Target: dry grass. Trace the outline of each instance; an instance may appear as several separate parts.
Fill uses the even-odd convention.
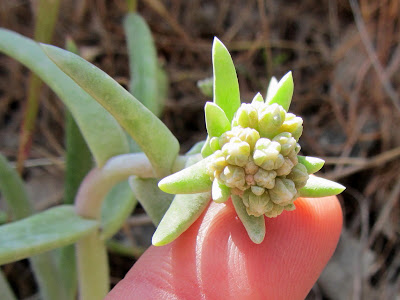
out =
[[[260,0],[244,1],[223,1],[139,0],[139,11],[149,23],[155,38],[159,55],[169,75],[170,89],[163,120],[177,136],[185,149],[206,136],[202,110],[206,100],[196,88],[196,81],[212,75],[210,49],[213,36],[218,36],[231,50],[238,72],[243,100],[250,100],[257,91],[265,91],[271,75],[281,76],[289,70],[294,72],[295,92],[292,111],[304,117],[306,131],[302,139],[303,153],[326,158],[325,176],[345,184],[349,188],[340,196],[345,214],[345,234],[340,247],[349,259],[356,257],[350,266],[337,253],[330,265],[347,274],[349,279],[343,282],[328,274],[319,283],[309,295],[309,299],[342,299],[345,292],[348,299],[394,299],[400,292],[400,202],[400,134],[398,129],[400,125],[400,2],[396,0],[375,1],[371,0],[295,1]],[[78,44],[83,55],[123,84],[128,81],[127,57],[121,20],[126,9],[124,1],[76,1],[64,1],[56,31],[55,44],[63,46],[66,36],[71,36]],[[0,56],[0,151],[14,160],[18,141],[17,137],[26,90],[28,74],[24,68],[4,56]],[[31,158],[45,158],[51,161],[63,155],[63,107],[46,88],[41,95],[42,103]],[[0,26],[12,29],[27,36],[32,36],[33,30],[32,2],[17,0],[0,2]],[[115,258],[113,276],[118,280],[126,270],[118,271],[120,258]],[[327,287],[326,281],[344,285],[340,294]],[[14,271],[8,268],[9,275],[19,288],[22,283],[15,280]],[[32,288],[22,296],[28,296]]]

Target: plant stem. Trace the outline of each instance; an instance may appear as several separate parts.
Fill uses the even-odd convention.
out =
[[[94,232],[87,236],[76,244],[76,248],[78,268],[79,290],[79,300],[103,300],[109,290],[109,274],[107,254],[105,243],[99,236],[100,232]]]
[[[128,12],[129,12],[133,13],[137,11],[137,0],[127,0]]]
[[[119,182],[125,180],[130,176],[136,175],[136,176],[144,178],[153,178],[154,176],[152,167],[149,160],[147,158],[144,153],[136,153],[132,154],[125,154],[116,156],[107,161],[103,167],[93,169],[85,178],[80,187],[75,200],[75,209],[78,215],[86,218],[90,218],[99,220],[101,213],[101,206],[105,197],[113,186]]]

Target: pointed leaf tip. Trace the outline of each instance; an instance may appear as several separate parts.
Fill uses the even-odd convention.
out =
[[[211,190],[212,183],[206,169],[207,162],[213,157],[211,156],[205,159],[204,159],[197,163],[178,172],[164,178],[160,181],[158,185],[161,190],[167,193],[174,194],[192,194],[197,193],[206,192]]]
[[[271,104],[276,103],[280,105],[287,111],[289,110],[290,105],[292,98],[294,89],[294,85],[292,73],[290,70],[289,72],[285,74],[279,82],[277,88],[276,86],[276,91],[272,97],[268,100],[268,104]]]
[[[232,195],[231,199],[237,214],[239,218],[242,222],[250,238],[254,243],[259,244],[264,240],[265,236],[265,220],[263,215],[258,217],[251,216],[247,213],[245,205],[240,197],[236,195]]]
[[[299,190],[299,197],[325,197],[330,196],[337,195],[344,191],[345,187],[342,185],[333,181],[325,179],[320,177],[314,176],[310,176],[305,186]]]
[[[319,158],[308,156],[302,156],[298,155],[298,161],[306,167],[307,171],[308,174],[312,174],[315,173],[320,170],[323,166],[325,162],[325,161]]]
[[[214,103],[218,105],[225,113],[230,122],[233,118],[234,114],[240,106],[240,96],[238,79],[236,72],[230,53],[220,40],[215,36],[212,49],[213,70],[214,86],[213,84],[214,92]]]
[[[231,126],[229,121],[224,112],[219,106],[214,103],[210,102],[207,102],[205,106],[205,110],[206,126],[209,136],[214,137],[219,137],[225,132],[229,130]]]

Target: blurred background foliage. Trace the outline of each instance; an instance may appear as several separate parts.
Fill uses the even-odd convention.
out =
[[[344,230],[337,250],[320,279],[309,294],[308,299],[394,299],[400,295],[400,136],[399,129],[400,123],[400,2],[396,0],[336,0],[328,1],[306,0],[301,1],[255,0],[242,1],[172,0],[145,0],[137,2],[137,9],[149,25],[155,40],[160,65],[166,70],[170,82],[168,96],[161,118],[178,138],[184,151],[206,137],[203,107],[208,98],[202,95],[197,86],[197,81],[212,76],[211,45],[214,36],[218,36],[229,49],[237,66],[242,100],[249,102],[258,90],[264,94],[272,74],[279,78],[289,70],[293,72],[295,88],[292,112],[303,117],[305,130],[302,139],[302,153],[324,158],[327,162],[321,175],[347,185],[347,190],[340,196],[345,218]],[[122,19],[129,9],[125,0],[70,0],[60,2],[52,43],[64,48],[67,36],[75,41],[81,56],[98,66],[125,87],[129,88],[129,67]],[[46,86],[40,90],[38,116],[32,140],[32,144],[23,175],[38,211],[62,202],[65,148],[64,139],[64,106]],[[16,163],[25,104],[28,97],[29,72],[17,62],[0,54],[0,152],[10,160]],[[149,245],[154,227],[139,205],[117,236],[127,247],[110,245],[111,257],[111,280],[114,285],[121,279],[140,254],[138,250]],[[35,37],[35,17],[38,12],[38,1],[18,0],[10,1],[0,0],[0,27],[8,28],[31,38]],[[3,266],[2,270],[20,299],[32,299],[37,291],[28,262],[23,261]],[[0,198],[0,209],[5,207]]]

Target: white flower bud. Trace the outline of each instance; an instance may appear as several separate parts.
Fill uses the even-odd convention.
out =
[[[270,161],[274,162],[278,157],[280,153],[281,147],[281,145],[277,142],[273,142],[270,140],[266,138],[260,138],[257,142],[255,146],[255,150],[253,156],[254,161],[256,165],[260,166],[264,164],[265,162]]]
[[[243,168],[236,166],[229,165],[225,167],[223,171],[220,175],[220,180],[227,186],[231,188],[237,188],[243,190],[245,187],[246,182],[245,181],[245,173]]]
[[[297,144],[295,139],[292,137],[291,133],[287,132],[283,132],[275,136],[272,140],[273,141],[277,142],[281,145],[281,149],[280,152],[283,156],[287,156],[290,152],[294,150]]]
[[[222,153],[226,156],[226,160],[229,164],[236,165],[242,167],[244,167],[247,163],[249,158],[250,152],[250,147],[248,143],[244,142],[238,138],[236,137],[232,137],[234,138],[231,138],[230,142],[225,144],[222,149]]]
[[[232,123],[233,127],[238,125],[244,128],[248,127],[253,128],[257,128],[258,122],[258,114],[256,109],[250,104],[243,103],[239,108],[236,113]]]
[[[278,130],[284,122],[286,113],[282,106],[275,103],[270,105],[266,105],[259,110],[258,119],[260,136],[265,137],[271,138],[276,134]]]
[[[284,207],[275,204],[271,210],[265,213],[266,216],[270,218],[274,218],[281,214],[283,212],[284,208]]]
[[[306,167],[303,164],[299,163],[295,166],[294,166],[290,173],[290,174],[287,175],[287,178],[293,181],[297,190],[305,186],[309,177]]]
[[[292,180],[283,178],[276,178],[275,181],[275,187],[269,190],[269,194],[271,199],[275,204],[284,205],[288,204],[289,202],[293,200],[293,199],[297,193],[294,182]]]
[[[277,176],[285,176],[289,174],[294,166],[293,162],[288,158],[284,158],[284,162],[281,167],[275,170],[277,174]]]
[[[267,171],[261,168],[260,168],[254,176],[254,180],[255,180],[258,186],[263,187],[267,189],[272,189],[275,185],[276,172],[274,171]]]

